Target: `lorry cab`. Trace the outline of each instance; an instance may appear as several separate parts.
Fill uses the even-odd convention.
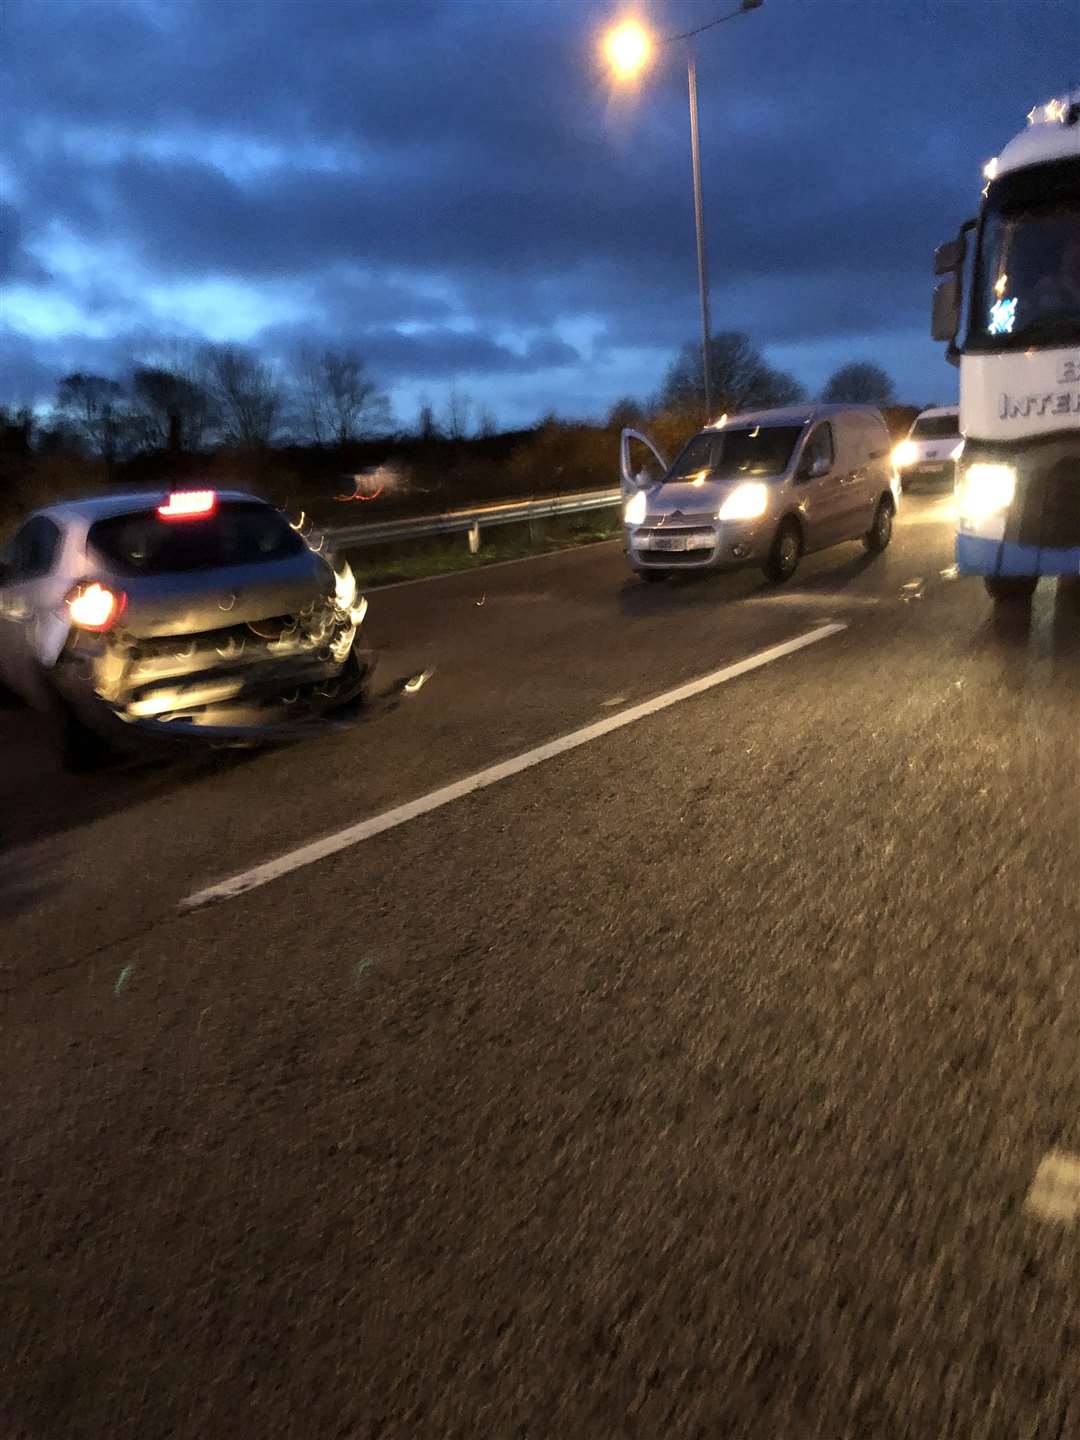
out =
[[[816,404],[723,416],[690,438],[671,465],[639,431],[623,430],[621,445],[621,476],[624,501],[624,545],[630,567],[644,580],[663,580],[677,569],[729,569],[758,564],[772,581],[783,582],[793,575],[803,554],[847,541],[862,540],[870,551],[882,551],[890,541],[899,488],[891,458],[889,433],[880,412],[872,407]],[[646,465],[634,463],[634,446],[644,450]]]
[[[999,601],[1030,599],[1041,576],[1080,575],[1080,91],[1032,109],[1027,127],[984,167],[985,183],[978,217],[963,224],[957,239],[938,249],[934,269],[944,277],[934,296],[933,338],[948,342],[948,356],[960,369],[960,427],[964,442],[957,481],[958,526],[955,555],[960,573],[983,575],[990,596]],[[972,264],[966,265],[969,237],[975,237]]]

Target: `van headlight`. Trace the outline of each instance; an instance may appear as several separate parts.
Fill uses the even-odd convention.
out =
[[[736,486],[726,498],[717,512],[717,519],[721,521],[741,521],[757,519],[765,513],[768,502],[768,490],[766,485],[760,482],[745,482]]]
[[[958,508],[961,516],[974,520],[983,519],[1006,510],[1014,498],[1016,486],[1016,471],[1013,466],[995,463],[974,463],[962,472],[957,491]]]
[[[645,519],[647,508],[646,496],[644,490],[638,490],[628,500],[624,508],[624,520],[627,525],[640,526]]]
[[[904,468],[915,463],[919,456],[918,445],[912,439],[904,439],[895,446],[891,456],[893,464],[898,468]]]

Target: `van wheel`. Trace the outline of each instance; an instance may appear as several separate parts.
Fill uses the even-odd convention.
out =
[[[777,531],[768,558],[763,567],[766,578],[775,583],[784,583],[794,575],[799,563],[802,548],[801,533],[796,522],[789,520],[783,522]]]
[[[879,502],[871,528],[863,535],[863,544],[869,553],[880,553],[890,544],[893,526],[893,506],[888,499],[882,498]]]
[[[1038,577],[1030,576],[1013,577],[993,576],[984,576],[984,582],[988,595],[997,603],[1017,603],[1030,602],[1035,592],[1038,582]]]

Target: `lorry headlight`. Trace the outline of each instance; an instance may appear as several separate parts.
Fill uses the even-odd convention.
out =
[[[624,520],[627,525],[641,525],[646,517],[647,505],[646,496],[644,490],[638,490],[628,500],[624,508]]]
[[[912,439],[904,439],[894,447],[891,458],[896,468],[902,468],[912,465],[918,458],[918,447]]]
[[[756,519],[765,513],[768,502],[768,490],[765,484],[758,482],[745,482],[736,486],[726,498],[718,510],[717,517],[719,521],[739,521]]]
[[[958,487],[958,506],[961,516],[976,520],[991,516],[1007,509],[1014,497],[1016,485],[1016,469],[1009,465],[993,463],[976,463],[964,469]]]

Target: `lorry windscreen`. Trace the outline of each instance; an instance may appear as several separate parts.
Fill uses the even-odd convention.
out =
[[[1029,176],[1007,176],[990,190],[982,222],[966,351],[992,351],[1025,347],[1032,344],[1065,345],[1080,340],[1080,163],[1066,162],[1070,175],[1056,175],[1057,184],[1033,192]],[[1038,167],[1041,173],[1052,167]]]

